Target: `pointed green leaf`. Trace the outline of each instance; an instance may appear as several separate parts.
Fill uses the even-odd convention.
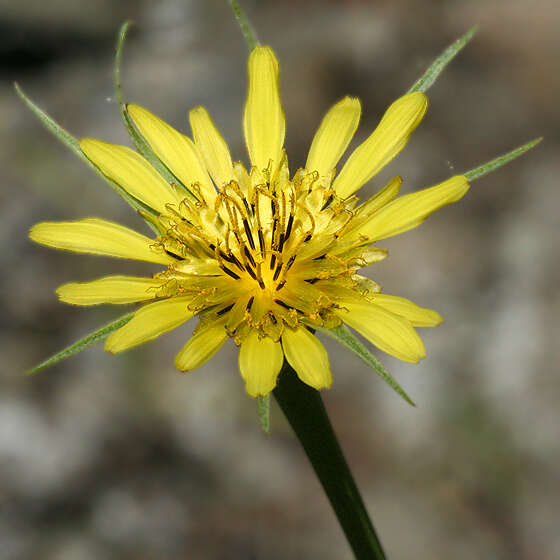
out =
[[[184,191],[192,200],[197,200],[194,196],[182,182],[164,165],[141,135],[137,131],[129,114],[127,109],[127,105],[124,100],[121,78],[121,67],[122,55],[127,32],[131,24],[129,21],[124,22],[119,31],[116,50],[114,69],[114,79],[115,95],[119,105],[121,117],[124,125],[136,149],[169,184],[174,185]]]
[[[463,174],[467,179],[467,180],[471,182],[493,171],[515,159],[534,147],[542,141],[542,137],[533,140],[519,147],[488,162]]]
[[[131,312],[102,327],[42,362],[27,372],[29,374],[33,374],[39,371],[54,365],[59,362],[107,338],[109,334],[123,326],[131,320],[135,313]]]
[[[230,0],[230,5],[234,13],[236,19],[250,51],[252,51],[259,43],[255,30],[248,18],[241,8],[237,0]]]
[[[464,47],[472,38],[478,30],[478,26],[474,26],[470,30],[444,50],[441,55],[434,60],[434,61],[421,77],[417,80],[407,93],[418,92],[426,92],[433,84],[447,65]]]
[[[264,396],[257,396],[258,415],[260,424],[262,429],[264,433],[269,434],[270,432],[270,394]]]
[[[91,162],[85,155],[80,148],[78,140],[41,109],[29,98],[24,93],[17,83],[15,83],[15,89],[18,95],[29,109],[30,109],[46,128],[109,184],[122,198],[126,200],[135,211],[142,211],[157,216],[155,211],[140,201],[130,195],[116,183],[103,174],[98,167]]]
[[[395,391],[408,403],[413,406],[417,406],[415,404],[398,383],[387,371],[383,366],[355,336],[351,332],[346,325],[343,324],[332,329],[328,329],[321,327],[313,326],[319,331],[324,333],[355,353],[363,362],[371,368]]]

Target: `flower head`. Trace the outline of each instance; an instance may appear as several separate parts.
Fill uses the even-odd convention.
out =
[[[193,141],[138,105],[127,105],[129,116],[156,156],[177,180],[169,182],[136,151],[94,139],[83,139],[79,144],[84,154],[110,180],[149,211],[143,214],[159,233],[154,240],[118,224],[95,218],[69,222],[37,224],[30,232],[31,239],[45,245],[71,251],[147,261],[164,267],[152,277],[111,276],[84,283],[67,283],[56,290],[61,300],[75,305],[120,304],[152,301],[139,308],[132,319],[108,337],[105,349],[115,354],[153,339],[196,316],[200,319],[193,335],[176,357],[176,368],[187,372],[203,364],[231,337],[239,347],[239,367],[250,396],[267,395],[273,388],[285,357],[302,381],[318,389],[329,387],[332,382],[327,353],[313,332],[313,327],[333,328],[344,322],[382,350],[404,361],[417,362],[426,355],[424,346],[414,327],[439,325],[440,315],[397,296],[383,294],[379,285],[357,272],[387,257],[387,252],[373,243],[416,227],[433,211],[460,199],[470,187],[465,176],[456,176],[430,188],[398,197],[402,178],[396,177],[363,204],[354,193],[401,151],[427,111],[427,97],[420,91],[403,96],[391,105],[372,134],[354,150],[337,174],[336,167],[358,127],[361,111],[360,100],[346,96],[328,111],[313,139],[305,167],[291,174],[284,149],[285,121],[278,89],[278,63],[271,48],[258,46],[249,57],[249,85],[243,125],[251,165],[249,170],[240,162],[233,162],[227,145],[204,108],[198,107],[189,112]]]

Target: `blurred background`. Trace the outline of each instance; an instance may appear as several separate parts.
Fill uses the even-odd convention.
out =
[[[207,366],[185,376],[174,370],[173,357],[193,330],[190,324],[125,355],[111,357],[99,345],[31,378],[23,375],[24,370],[124,312],[115,308],[75,308],[57,302],[55,287],[69,281],[82,281],[113,273],[151,274],[151,266],[58,252],[30,244],[26,231],[37,221],[98,216],[144,230],[144,224],[115,193],[45,130],[14,94],[13,81],[73,134],[127,144],[112,91],[112,66],[117,29],[126,18],[136,22],[125,48],[123,68],[125,95],[185,131],[188,108],[204,103],[225,135],[235,158],[246,159],[240,124],[246,86],[246,47],[226,1],[150,0],[1,0],[0,7],[0,162],[3,171],[0,195],[1,290],[0,399],[0,558],[56,560],[141,559],[351,559],[343,534],[304,455],[276,405],[272,411],[272,435],[261,434],[254,401],[246,395],[237,371],[237,351],[229,342]],[[388,104],[408,89],[441,50],[477,22],[483,27],[430,91],[430,111],[403,154],[361,192],[369,196],[391,175],[402,174],[406,193],[474,167],[537,136],[546,137],[537,150],[475,183],[463,201],[436,214],[417,230],[383,243],[392,256],[370,272],[387,291],[439,310],[446,320],[440,328],[421,331],[429,354],[418,366],[377,354],[419,406],[409,407],[352,355],[328,342],[336,382],[323,398],[390,559],[560,559],[559,339],[558,210],[560,204],[559,47],[560,3],[524,0],[338,1],[244,0],[243,5],[264,41],[275,48],[281,64],[281,86],[287,121],[287,146],[292,169],[303,163],[314,132],[327,108],[345,94],[360,96],[365,112],[356,142],[368,136]]]

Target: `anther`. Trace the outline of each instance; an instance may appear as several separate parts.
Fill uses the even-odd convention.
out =
[[[281,300],[279,299],[274,299],[274,303],[275,303],[284,308],[290,310],[291,308]]]
[[[245,245],[244,249],[244,253],[245,255],[248,259],[250,263],[253,267],[256,267],[256,264],[254,259],[251,253],[247,248]]]
[[[278,278],[280,274],[282,268],[282,264],[281,260],[279,261],[273,276],[273,281],[275,282]]]
[[[255,245],[251,231],[248,222],[246,218],[243,218],[243,224],[248,241],[250,246],[252,250],[255,250]]]
[[[181,261],[185,260],[185,258],[167,249],[165,249],[165,253],[174,258]]]
[[[230,310],[231,310],[234,304],[231,304],[222,309],[217,312],[217,315],[220,316],[224,314]]]
[[[289,239],[292,229],[294,220],[294,216],[293,213],[290,213],[286,229],[285,238],[284,242],[285,241]]]
[[[222,264],[221,267],[224,272],[234,279],[240,279],[240,276],[226,267]]]

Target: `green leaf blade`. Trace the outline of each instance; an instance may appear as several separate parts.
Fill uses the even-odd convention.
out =
[[[387,371],[383,366],[355,336],[351,332],[346,325],[343,324],[332,329],[328,329],[316,326],[314,328],[332,338],[353,352],[357,356],[367,365],[410,405],[417,406],[402,388],[399,384]]]
[[[477,25],[471,28],[461,37],[448,46],[433,62],[425,72],[412,86],[407,93],[420,92],[425,92],[434,84],[436,80],[446,67],[474,36],[478,30],[479,26]]]
[[[256,34],[256,32],[249,19],[241,8],[237,0],[229,0],[230,5],[249,49],[250,52],[258,45],[260,44]]]
[[[14,85],[16,92],[20,98],[45,127],[50,132],[109,184],[135,211],[142,211],[147,212],[157,217],[157,213],[146,205],[130,195],[121,187],[102,173],[100,169],[87,158],[81,149],[78,140],[73,136],[44,111],[35,104],[23,91],[16,82]]]
[[[495,170],[519,157],[540,143],[544,138],[540,137],[516,148],[515,149],[473,169],[462,174],[471,182]]]
[[[68,358],[105,339],[114,331],[122,327],[131,320],[135,313],[131,312],[117,319],[95,331],[50,357],[28,371],[27,374],[32,374],[52,366],[61,361]]]
[[[196,198],[182,182],[164,165],[141,135],[137,131],[129,114],[123,93],[121,75],[121,65],[124,46],[128,30],[132,22],[130,21],[125,21],[119,30],[116,49],[113,77],[115,92],[115,96],[118,102],[122,121],[135,148],[150,164],[169,184],[180,188],[194,202]]]

